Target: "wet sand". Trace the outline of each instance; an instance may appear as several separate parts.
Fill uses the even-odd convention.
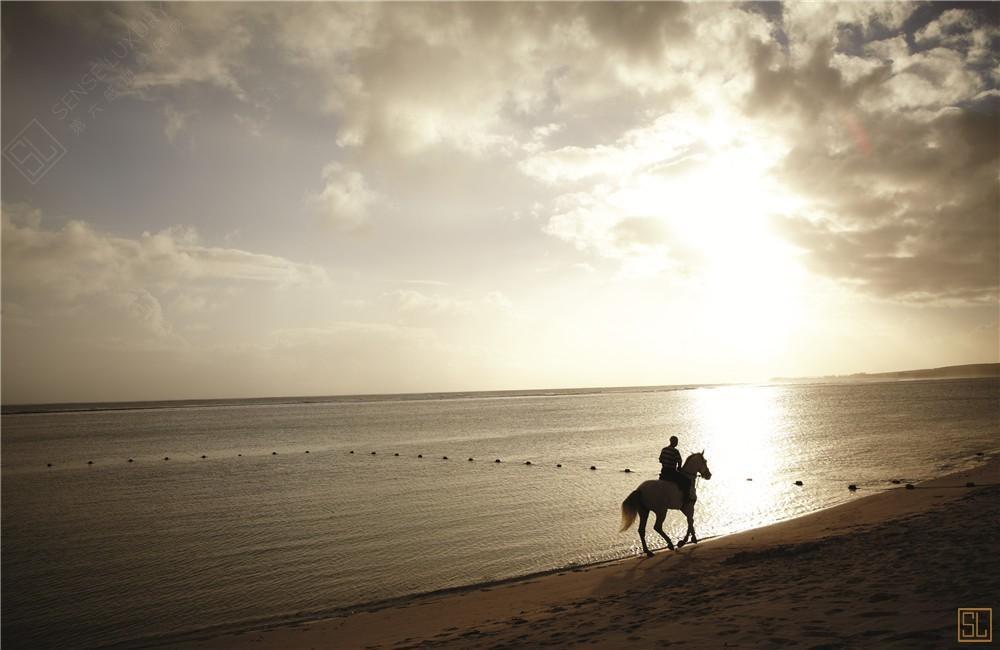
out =
[[[1000,576],[1000,458],[994,458],[973,469],[920,484],[910,491],[900,486],[792,520],[707,541],[673,552],[661,550],[653,558],[634,558],[540,576],[403,599],[327,619],[169,643],[174,648],[304,648],[523,647],[584,645],[610,648],[679,646],[698,647],[939,647],[956,644],[958,607],[998,607]],[[661,542],[651,530],[650,541]]]

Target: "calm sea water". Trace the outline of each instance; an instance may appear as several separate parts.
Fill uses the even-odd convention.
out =
[[[636,532],[618,533],[620,501],[641,481],[658,475],[657,454],[670,434],[679,435],[684,455],[704,448],[714,479],[699,482],[698,529],[703,538],[784,519],[888,487],[889,479],[917,480],[962,467],[1000,448],[1000,381],[990,379],[871,384],[713,387],[514,396],[498,395],[292,403],[269,400],[150,409],[4,415],[2,423],[2,631],[7,647],[91,647],[125,642],[139,646],[160,635],[254,625],[319,616],[353,604],[637,554]],[[671,512],[666,530],[683,533],[683,517]],[[849,482],[861,486],[857,496],[845,490]]]

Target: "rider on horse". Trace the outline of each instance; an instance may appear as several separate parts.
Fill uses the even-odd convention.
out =
[[[671,436],[669,446],[662,448],[659,458],[662,468],[659,478],[660,480],[671,481],[678,485],[682,493],[684,499],[684,503],[688,503],[691,499],[691,479],[680,471],[681,463],[681,457],[680,453],[677,449],[678,439],[676,436]]]

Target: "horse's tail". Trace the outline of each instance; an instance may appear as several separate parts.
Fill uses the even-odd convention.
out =
[[[643,507],[642,498],[640,491],[636,489],[626,497],[621,506],[622,516],[622,523],[620,532],[627,530],[632,526],[638,514],[641,507]]]

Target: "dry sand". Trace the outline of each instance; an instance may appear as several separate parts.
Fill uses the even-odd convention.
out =
[[[997,607],[1000,582],[1000,457],[973,469],[924,483],[909,491],[901,486],[796,519],[708,541],[673,552],[660,551],[652,558],[635,558],[543,576],[406,599],[370,610],[347,613],[330,619],[171,644],[183,648],[289,648],[524,647],[584,645],[603,647],[660,647],[671,644],[693,647],[955,647],[957,607]],[[966,481],[975,481],[979,487],[965,488]]]

